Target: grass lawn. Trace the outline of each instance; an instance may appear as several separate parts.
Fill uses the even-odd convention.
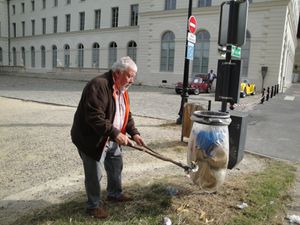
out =
[[[285,204],[289,201],[288,191],[295,179],[295,174],[296,168],[288,163],[270,160],[266,160],[267,165],[265,169],[257,173],[243,174],[239,176],[228,177],[225,183],[217,193],[209,194],[202,191],[187,178],[183,176],[168,176],[157,179],[144,179],[126,186],[126,191],[130,193],[134,198],[133,202],[122,204],[104,203],[111,216],[105,220],[96,220],[85,215],[85,193],[79,193],[76,198],[65,202],[64,204],[56,205],[40,211],[36,211],[17,220],[14,224],[19,225],[47,225],[51,224],[60,225],[74,224],[75,225],[93,224],[114,225],[156,225],[161,224],[164,217],[170,218],[173,225],[199,225],[203,224],[224,225],[268,225],[281,224],[284,217]],[[248,207],[241,209],[236,206],[242,203],[247,203]],[[104,191],[103,196],[107,196]]]

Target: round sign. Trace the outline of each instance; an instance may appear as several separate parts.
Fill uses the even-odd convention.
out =
[[[197,21],[195,17],[194,16],[190,16],[188,23],[188,28],[190,32],[195,33],[196,29]]]

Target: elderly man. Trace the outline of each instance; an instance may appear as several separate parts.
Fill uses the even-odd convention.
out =
[[[121,173],[123,167],[122,152],[121,145],[126,145],[131,141],[126,134],[127,132],[138,145],[145,145],[136,127],[130,111],[128,94],[127,90],[134,81],[138,67],[130,57],[122,57],[112,65],[111,70],[101,75],[94,78],[85,86],[77,109],[75,115],[71,133],[72,141],[76,146],[83,163],[85,178],[85,186],[87,197],[87,214],[98,219],[103,219],[108,217],[108,213],[101,203],[100,192],[100,181],[102,176],[100,166],[101,161],[104,160],[104,165],[107,175],[107,201],[116,202],[123,202],[132,200],[133,199],[122,191]]]

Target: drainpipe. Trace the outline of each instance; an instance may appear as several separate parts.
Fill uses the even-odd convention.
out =
[[[7,5],[8,21],[8,64],[10,67],[11,61],[10,46],[10,0],[7,0]]]

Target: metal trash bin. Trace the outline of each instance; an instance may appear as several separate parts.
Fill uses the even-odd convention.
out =
[[[228,125],[229,135],[229,156],[228,169],[232,169],[234,168],[243,160],[245,147],[247,131],[248,118],[248,114],[244,112],[236,111],[232,111],[230,116],[231,120],[231,122],[229,126]]]
[[[209,111],[195,111],[191,117],[193,125],[189,140],[188,149],[188,166],[193,162],[198,165],[199,169],[195,172],[191,172],[190,176],[193,182],[206,192],[215,192],[224,182],[228,165],[229,151],[229,138],[228,125],[232,122],[229,113]]]

